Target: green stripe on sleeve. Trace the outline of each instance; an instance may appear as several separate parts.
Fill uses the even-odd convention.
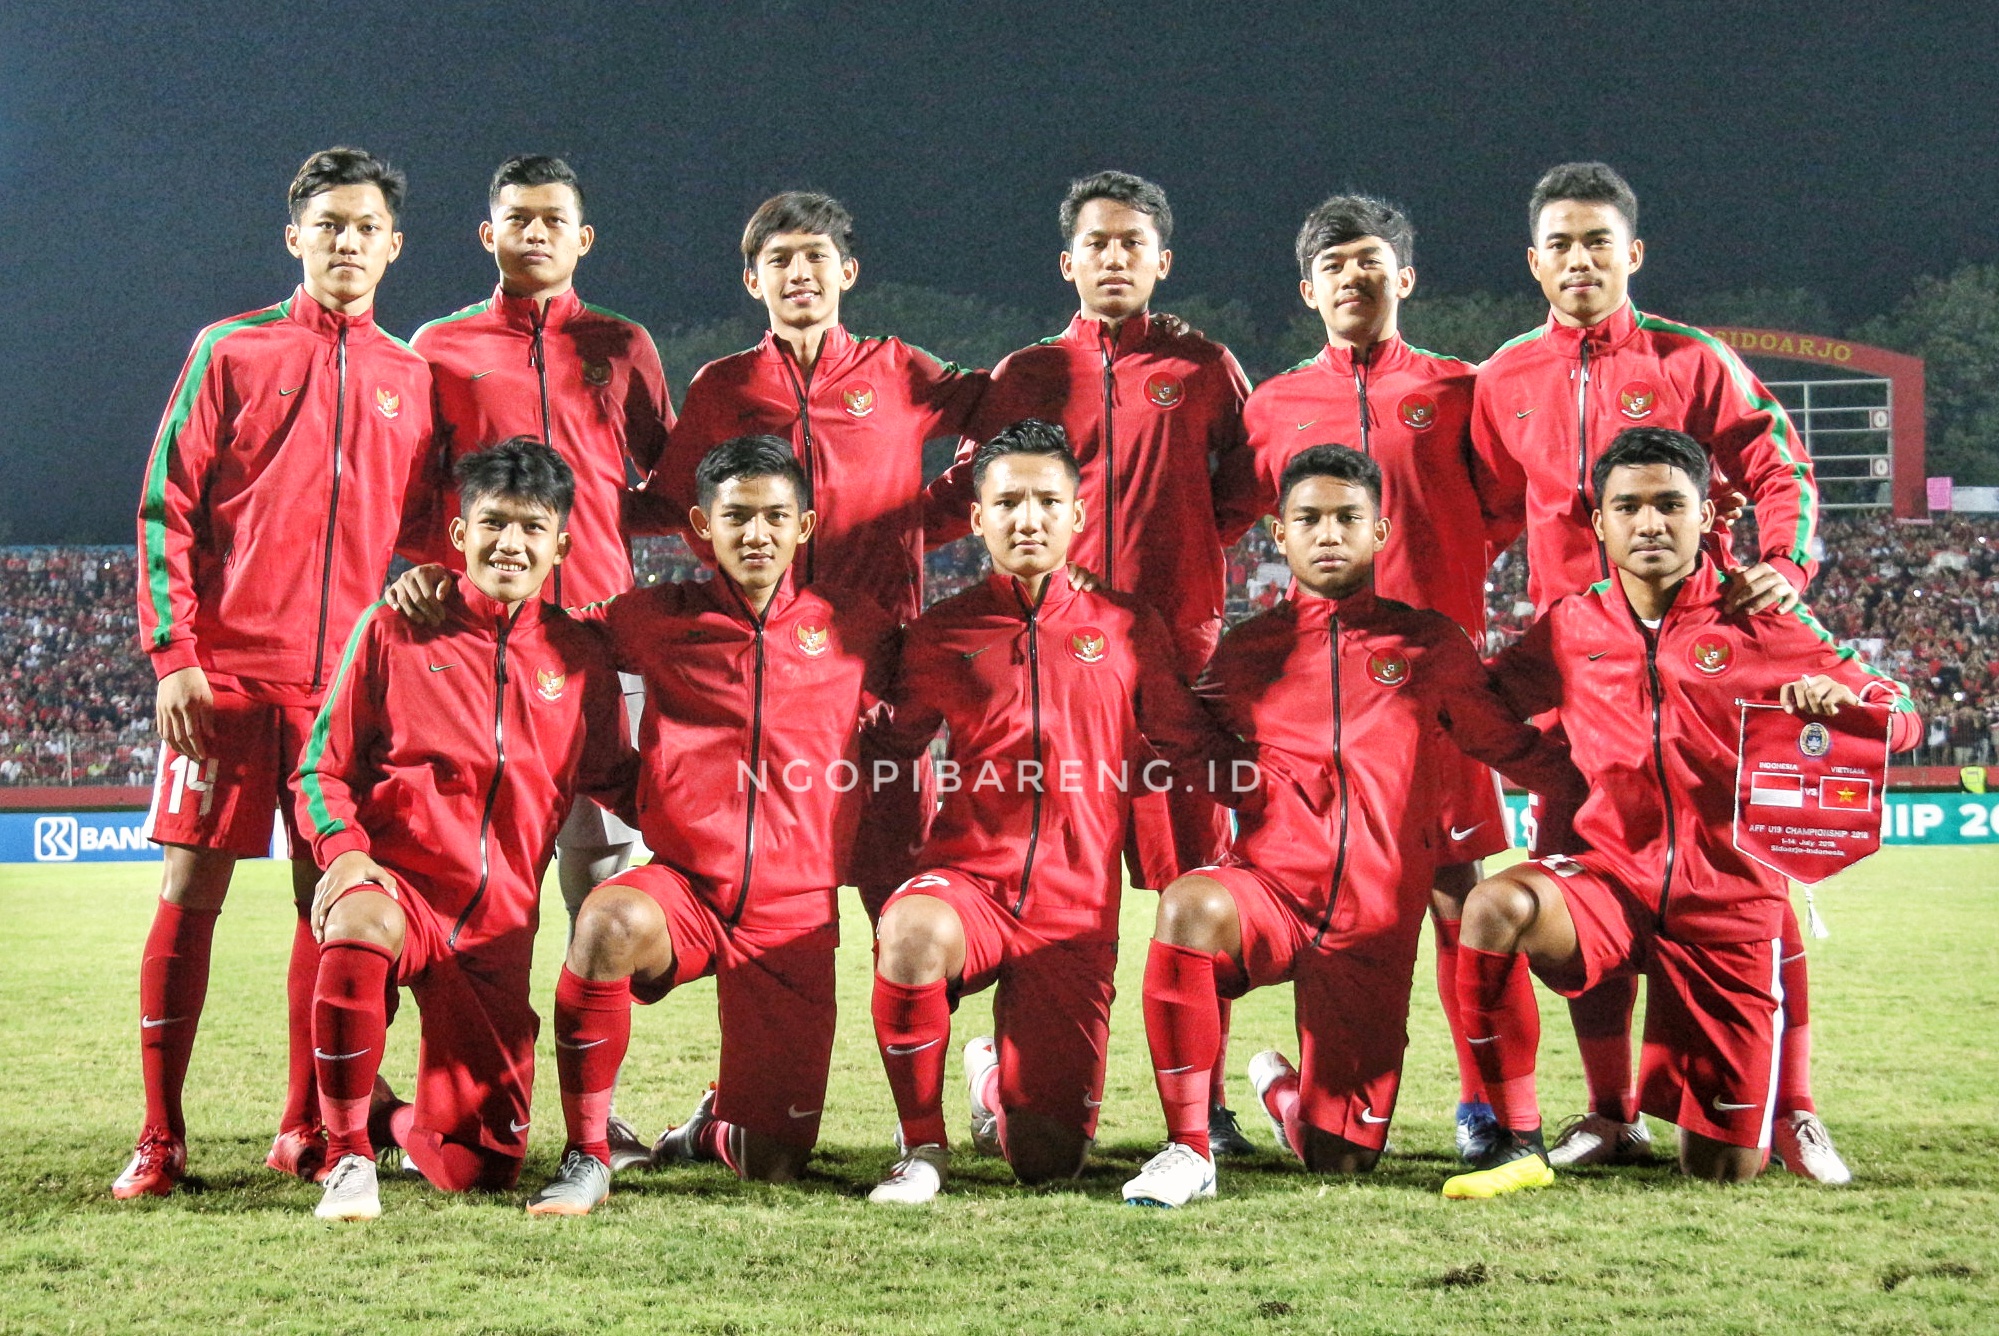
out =
[[[1898,694],[1891,708],[1897,711],[1913,711],[1914,707],[1907,686],[1874,668],[1849,647],[1840,644],[1836,639],[1803,604],[1799,602],[1789,613],[1841,659],[1853,663],[1870,677],[1894,687]]]
[[[467,306],[455,312],[428,322],[418,328],[411,337],[412,343],[432,328],[460,321],[485,312],[491,307],[491,297]]]
[[[353,628],[325,700],[312,728],[300,765],[302,786],[307,796],[308,810],[314,825],[316,837],[325,837],[346,829],[345,821],[333,817],[327,808],[319,768],[329,737],[333,712],[348,682],[351,667],[373,615],[385,605],[379,599],[365,610]]]
[[[279,321],[289,315],[290,298],[275,306],[210,327],[197,342],[156,440],[143,487],[141,513],[144,522],[142,562],[156,621],[151,647],[163,648],[171,642],[174,625],[166,535],[167,518],[166,483],[174,453],[210,367],[216,346],[231,333]]]

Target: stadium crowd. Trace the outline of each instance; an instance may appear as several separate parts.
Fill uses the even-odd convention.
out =
[[[138,651],[131,550],[116,546],[6,547],[0,561],[0,785],[145,785],[156,757],[152,725],[153,677]],[[1899,524],[1885,515],[1833,515],[1821,524],[1822,566],[1808,601],[1836,638],[1852,645],[1882,670],[1908,683],[1929,727],[1924,747],[1897,762],[1957,766],[1999,763],[1999,519],[1952,517],[1927,526]],[[1288,575],[1276,547],[1259,527],[1228,552],[1227,616],[1231,624],[1271,605],[1284,593]],[[1488,656],[1515,640],[1532,619],[1523,549],[1517,546],[1498,559],[1487,580]],[[926,602],[948,597],[984,577],[986,553],[967,539],[933,551],[926,562]],[[707,570],[678,539],[643,539],[633,552],[641,583],[707,578]],[[1737,529],[1737,550],[1754,551],[1753,521]]]

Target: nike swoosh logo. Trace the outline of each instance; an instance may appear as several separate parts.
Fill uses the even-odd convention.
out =
[[[1453,826],[1450,831],[1450,838],[1454,841],[1463,840],[1486,824],[1483,821],[1461,830]]]
[[[454,664],[447,663],[445,664],[428,664],[429,671],[434,672],[444,671],[455,666]]]
[[[142,1028],[148,1029],[157,1028],[176,1023],[186,1019],[178,1017],[154,1018],[142,1016]]]
[[[1194,1069],[1194,1063],[1170,1069],[1156,1069],[1162,1075],[1169,1075],[1185,1073]]]
[[[887,1045],[884,1051],[891,1056],[907,1056],[917,1053],[934,1046],[942,1041],[936,1039],[912,1046]]]
[[[1733,1103],[1725,1101],[1717,1097],[1712,1102],[1713,1108],[1718,1112],[1742,1111],[1758,1107],[1758,1103]]]
[[[822,1110],[818,1108],[802,1111],[797,1109],[795,1105],[790,1105],[787,1111],[790,1119],[802,1119],[820,1114]]]
[[[510,1129],[513,1133],[518,1134],[529,1129],[531,1123],[527,1122],[516,1122],[510,1118]]]
[[[469,379],[475,381],[493,373],[489,370],[470,374]]]
[[[327,1061],[340,1061],[353,1059],[369,1053],[372,1049],[366,1049],[344,1054],[328,1054],[315,1047],[313,1056],[317,1059]]]
[[[977,657],[992,646],[986,646],[977,650],[964,652],[960,654],[964,660],[969,661]]]
[[[588,1050],[609,1041],[606,1037],[580,1044],[563,1041],[558,1038],[556,1042],[558,1047],[576,1051]]]
[[[1600,651],[1586,655],[1587,659],[1592,662],[1596,661],[1609,652],[1607,651]]]
[[[1100,1108],[1104,1101],[1100,1099],[1093,1099],[1086,1095],[1083,1099],[1083,1104],[1086,1109]]]
[[[305,386],[301,385],[286,389],[281,387],[278,391],[279,397],[287,397],[300,391]]]
[[[1305,422],[1297,423],[1294,429],[1302,431],[1316,423],[1317,419],[1313,419]]]
[[[1515,415],[1517,419],[1524,418],[1532,413],[1536,409],[1530,408],[1526,410],[1517,410]]]
[[[1381,1124],[1389,1121],[1388,1117],[1378,1117],[1372,1114],[1371,1107],[1364,1107],[1360,1115],[1361,1119],[1364,1123]]]
[[[1473,1045],[1482,1045],[1497,1042],[1501,1036],[1493,1036],[1482,1038],[1471,1037],[1467,1036],[1466,1042]]]

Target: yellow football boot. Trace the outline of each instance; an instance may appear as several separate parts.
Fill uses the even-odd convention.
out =
[[[1442,1187],[1442,1196],[1458,1200],[1486,1200],[1525,1190],[1547,1188],[1555,1182],[1555,1176],[1544,1151],[1539,1130],[1529,1134],[1511,1133],[1475,1169],[1448,1179]]]

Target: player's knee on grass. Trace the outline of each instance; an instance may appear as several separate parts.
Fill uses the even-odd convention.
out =
[[[909,895],[893,901],[882,914],[877,934],[877,973],[888,982],[909,986],[923,985],[951,977],[962,970],[965,951],[964,929],[951,905],[928,895]]]
[[[1725,1185],[1749,1181],[1761,1173],[1767,1161],[1767,1152],[1760,1148],[1733,1145],[1681,1129],[1679,1136],[1679,1169],[1687,1176]]]
[[[1222,883],[1205,876],[1187,875],[1175,879],[1162,891],[1157,912],[1155,938],[1163,943],[1212,954],[1240,955],[1241,945],[1240,919],[1232,896]]]
[[[810,1158],[813,1148],[779,1140],[745,1129],[742,1134],[737,1170],[740,1178],[745,1181],[772,1183],[791,1183],[801,1176]]]
[[[1303,1163],[1311,1172],[1329,1175],[1357,1175],[1372,1172],[1379,1158],[1381,1151],[1358,1145],[1318,1128],[1306,1125],[1303,1130]]]
[[[1080,1128],[1032,1112],[1007,1110],[1004,1122],[1003,1148],[1008,1162],[1020,1183],[1027,1186],[1074,1178],[1079,1175],[1092,1141]]]
[[[202,911],[219,912],[226,897],[237,856],[231,852],[183,845],[166,845],[163,849],[162,899],[171,904]]]
[[[327,911],[322,944],[328,946],[341,941],[357,941],[380,947],[399,957],[405,940],[406,922],[400,906],[388,894],[362,887],[341,896]]]
[[[1469,894],[1482,878],[1482,862],[1476,861],[1441,866],[1434,872],[1431,894],[1431,911],[1434,917],[1447,921],[1457,921],[1462,919]]]
[[[566,964],[573,974],[592,981],[609,981],[636,975],[659,976],[671,971],[673,955],[664,912],[648,894],[629,886],[609,882],[591,891],[576,916]]]

